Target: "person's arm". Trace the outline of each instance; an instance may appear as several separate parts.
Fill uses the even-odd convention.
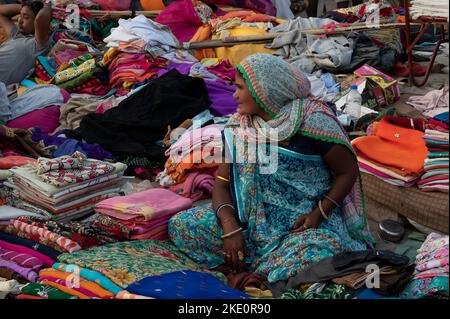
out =
[[[52,15],[51,1],[46,0],[44,4],[44,7],[40,10],[35,19],[35,36],[36,42],[40,45],[45,45],[48,41],[51,33],[50,26]]]
[[[322,209],[327,215],[336,208],[335,202],[340,205],[352,189],[358,176],[358,167],[357,162],[353,154],[343,145],[336,144],[322,157],[335,178],[334,182],[328,194],[325,195],[332,199],[332,200],[325,197],[322,200]],[[293,230],[295,232],[301,231],[310,228],[317,228],[324,219],[318,206],[310,214],[299,217],[294,225]]]
[[[243,261],[241,257],[245,255],[245,241],[240,231],[224,240],[225,263],[237,271],[243,269]],[[221,177],[216,179],[212,195],[212,201],[214,212],[224,203],[232,203],[232,197],[231,199],[229,180],[230,164],[220,164],[217,175]],[[223,229],[224,234],[228,234],[239,229],[239,224],[236,219],[234,210],[230,207],[223,207],[217,214]]]
[[[12,22],[12,18],[20,13],[22,5],[18,4],[7,4],[5,5],[0,5],[0,27],[4,30],[5,34],[9,37],[11,36],[11,33],[14,27],[14,23]]]

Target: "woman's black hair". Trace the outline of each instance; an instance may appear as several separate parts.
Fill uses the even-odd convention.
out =
[[[22,2],[22,7],[28,6],[33,12],[35,16],[37,15],[39,11],[43,8],[44,5],[42,1],[24,0]]]

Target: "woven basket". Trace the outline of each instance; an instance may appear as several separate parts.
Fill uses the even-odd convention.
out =
[[[395,219],[399,215],[406,217],[420,224],[438,231],[442,233],[449,234],[449,199],[448,194],[437,192],[424,192],[414,187],[400,187],[385,183],[380,179],[370,174],[362,173],[363,189],[365,194],[367,215],[368,217],[377,221],[381,221],[382,219],[391,218]]]

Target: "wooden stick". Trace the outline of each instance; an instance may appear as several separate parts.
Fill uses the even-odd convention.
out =
[[[87,11],[91,16],[96,17],[101,17],[108,16],[114,18],[127,17],[131,17],[132,13],[133,12],[129,10],[119,11],[114,11],[94,10],[87,10]],[[137,11],[136,10],[135,15],[143,15],[150,18],[155,18],[160,14],[162,10],[153,10],[151,11]],[[239,8],[227,7],[223,8],[221,8],[223,11],[228,12],[236,11],[240,10]]]
[[[242,44],[250,43],[254,44],[265,43],[270,43],[277,37],[289,34],[293,31],[289,32],[270,33],[262,35],[255,35],[236,37],[226,37],[222,39],[213,40],[198,42],[186,42],[182,44],[182,48],[187,50],[196,49],[201,49],[223,47],[227,47]],[[399,28],[404,27],[404,23],[393,23],[381,25],[377,27],[368,26],[364,23],[358,23],[348,27],[338,27],[333,30],[327,29],[311,29],[297,30],[305,35],[331,35],[359,31],[367,31],[381,29]]]

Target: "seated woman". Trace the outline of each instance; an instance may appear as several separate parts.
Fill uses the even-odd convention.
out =
[[[169,235],[174,244],[192,259],[211,269],[226,264],[236,271],[242,271],[247,265],[255,273],[266,277],[271,282],[288,279],[306,267],[324,258],[345,251],[366,250],[373,240],[367,228],[356,157],[344,130],[339,123],[334,113],[326,104],[311,97],[309,81],[306,76],[286,62],[274,56],[266,54],[255,54],[245,59],[238,67],[236,82],[237,90],[234,96],[239,105],[237,114],[233,115],[224,131],[226,152],[231,154],[231,164],[221,164],[213,193],[213,209],[196,207],[175,215],[169,223]],[[268,164],[278,166],[271,172],[263,172],[264,165],[259,155],[252,161],[250,141],[257,139],[270,127],[279,133],[277,138],[271,137],[271,144],[278,143],[272,150],[277,152],[277,161]]]

